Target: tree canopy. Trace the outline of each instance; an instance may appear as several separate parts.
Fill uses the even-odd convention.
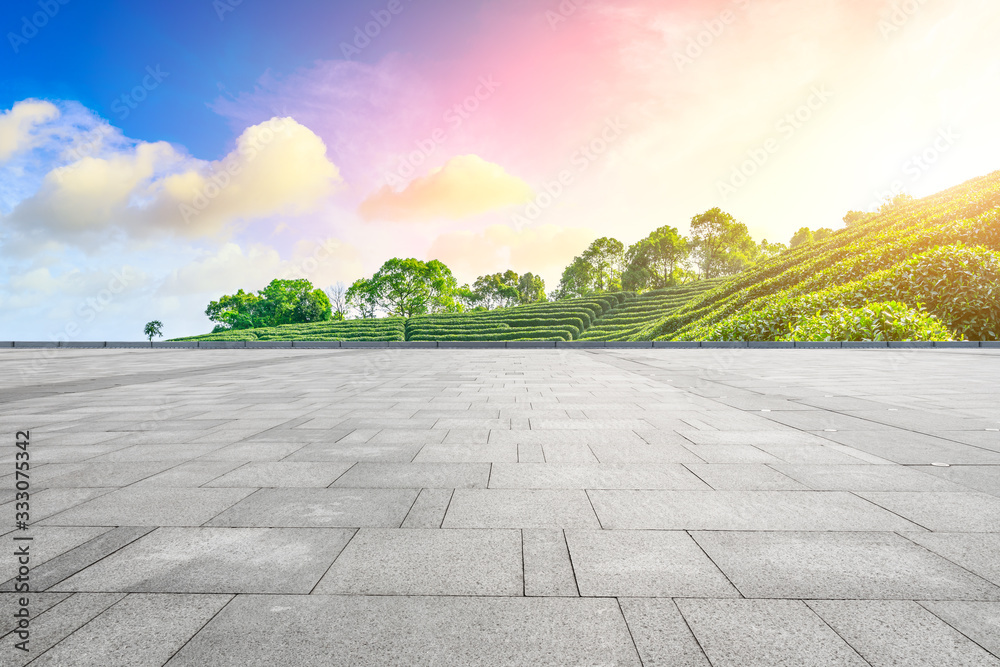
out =
[[[210,320],[217,323],[216,330],[267,327],[289,324],[316,322],[330,319],[332,313],[330,300],[323,290],[314,288],[310,281],[305,279],[285,280],[275,279],[266,287],[255,294],[238,290],[236,294],[223,296],[217,301],[210,302],[205,312]]]
[[[758,247],[751,237],[746,225],[737,221],[729,214],[718,208],[713,208],[700,215],[693,217],[691,221],[691,239],[697,264],[702,278],[707,279],[737,274],[753,262],[758,252]]]
[[[409,317],[430,312],[456,312],[462,309],[457,297],[458,285],[449,268],[438,260],[425,262],[411,258],[407,259],[393,258],[384,263],[380,269],[369,279],[358,279],[346,292],[347,303],[359,310],[362,317],[374,317],[377,311],[381,311],[391,316]]]

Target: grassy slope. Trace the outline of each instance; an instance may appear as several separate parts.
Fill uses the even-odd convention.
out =
[[[708,289],[718,281],[701,281],[678,287],[648,293],[637,297],[628,293],[602,294],[584,298],[534,304],[482,312],[418,316],[410,319],[396,318],[291,325],[269,328],[230,331],[178,339],[211,341],[298,340],[446,341],[465,340],[500,341],[535,340],[624,340],[639,327],[657,319]]]
[[[879,215],[871,215],[861,223],[839,231],[820,243],[809,243],[751,268],[632,335],[632,340],[707,340],[723,338],[772,339],[765,327],[753,332],[742,326],[764,310],[783,303],[783,315],[805,308],[827,309],[843,305],[851,307],[882,300],[898,300],[941,317],[958,334],[981,331],[984,323],[969,325],[970,312],[957,301],[979,301],[979,317],[995,323],[997,315],[989,305],[996,283],[996,254],[1000,247],[1000,171]]]

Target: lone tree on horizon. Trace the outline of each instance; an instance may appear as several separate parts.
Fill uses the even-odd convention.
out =
[[[148,338],[151,343],[154,337],[162,337],[162,331],[163,323],[157,319],[146,324],[144,328],[144,333]]]

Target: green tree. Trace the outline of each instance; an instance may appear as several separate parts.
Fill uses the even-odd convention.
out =
[[[154,320],[147,323],[144,328],[144,333],[148,338],[151,343],[154,337],[162,337],[162,333],[163,323],[158,320]]]
[[[355,281],[345,292],[345,304],[356,309],[362,319],[370,319],[375,318],[378,307],[378,295],[376,287],[371,280],[362,278]]]
[[[780,243],[770,243],[764,238],[758,248],[758,257],[761,259],[768,259],[776,256],[788,249],[788,246]]]
[[[216,330],[255,328],[261,326],[265,326],[261,310],[261,297],[256,294],[245,292],[240,288],[235,295],[224,295],[217,301],[210,302],[205,312],[210,320],[217,323]]]
[[[592,292],[594,281],[592,264],[579,256],[574,258],[573,262],[565,268],[558,287],[551,295],[551,299],[563,299],[584,296]]]
[[[519,300],[519,293],[518,288],[520,277],[516,272],[509,270],[503,273],[497,273],[478,277],[472,287],[478,298],[477,303],[482,304],[486,309],[490,310],[500,307],[509,307],[517,304]]]
[[[519,278],[517,287],[518,297],[518,303],[524,305],[546,300],[545,281],[539,276],[535,276],[532,272],[527,272]]]
[[[332,307],[328,296],[323,290],[314,288],[310,281],[305,279],[285,280],[276,279],[258,293],[261,298],[259,308],[264,322],[263,326],[277,326],[296,323],[307,323],[330,320],[332,312]]]
[[[426,263],[412,258],[407,259],[393,258],[384,263],[371,279],[359,279],[347,291],[348,302],[359,310],[363,317],[374,317],[376,311],[380,310],[392,316],[410,317],[429,312],[460,312],[463,308],[460,298],[458,283],[448,267],[436,259]]]
[[[790,248],[795,248],[803,244],[812,242],[814,238],[813,232],[807,227],[802,227],[792,237],[789,244]]]
[[[621,277],[624,270],[625,251],[624,246],[620,241],[609,237],[602,237],[591,243],[581,256],[584,261],[590,264],[594,285],[597,291],[610,291],[621,289]]]
[[[690,252],[688,241],[674,227],[664,226],[654,231],[646,238],[631,246],[627,252],[625,259],[626,267],[621,283],[624,289],[639,291],[651,287],[657,288],[676,284],[680,278],[683,266]]]
[[[707,279],[737,274],[754,261],[758,251],[757,245],[752,239],[746,226],[738,222],[729,214],[718,208],[714,208],[700,215],[693,217],[691,223],[691,240],[694,252],[702,278]]]
[[[832,235],[834,232],[834,230],[829,228],[819,228],[813,232],[813,240],[816,242],[820,242]]]
[[[331,319],[331,305],[326,293],[319,289],[314,289],[311,283],[306,279],[286,280],[276,279],[256,294],[244,292],[241,288],[235,295],[225,295],[217,301],[210,302],[205,312],[209,319],[218,324],[215,330],[240,329],[276,326],[284,324],[316,322]]]

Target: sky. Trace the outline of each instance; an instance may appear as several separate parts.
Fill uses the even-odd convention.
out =
[[[870,210],[893,192],[924,196],[1000,169],[1000,48],[1000,6],[993,0],[354,0],[350,3],[312,0],[4,0],[0,19],[0,340],[137,340],[148,320],[162,320],[167,338],[211,331],[204,307],[227,292],[259,290],[275,278],[306,278],[323,288],[369,276],[389,257],[439,259],[463,282],[497,271],[535,272],[555,288],[563,268],[594,239],[610,235],[630,245],[664,224],[686,233],[691,218],[717,205],[747,225],[755,239],[786,243],[800,226],[840,228],[847,210]]]

